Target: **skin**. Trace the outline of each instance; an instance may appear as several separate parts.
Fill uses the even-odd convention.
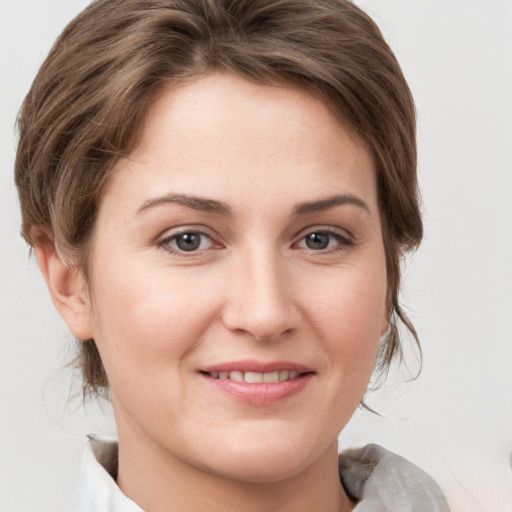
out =
[[[66,265],[49,237],[38,245],[37,256],[55,303],[75,337],[95,339],[108,375],[120,442],[118,485],[146,511],[207,510],[349,511],[353,506],[339,482],[337,471],[337,437],[361,400],[374,366],[380,337],[387,329],[385,258],[378,207],[374,166],[368,150],[331,116],[326,106],[308,93],[290,88],[258,85],[229,74],[212,74],[162,94],[150,110],[140,142],[129,158],[120,161],[102,193],[90,259],[90,279],[86,286],[80,271]],[[264,363],[289,360],[310,369],[307,385],[291,395],[270,403],[245,400],[219,389],[199,371],[211,365],[249,360]],[[202,233],[199,248],[189,251],[180,250],[184,233]],[[205,204],[215,211],[203,211],[187,200],[192,196],[213,201]],[[327,247],[309,247],[306,235],[320,234]]]

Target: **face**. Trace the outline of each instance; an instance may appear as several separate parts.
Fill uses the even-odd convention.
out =
[[[121,443],[125,438],[142,451],[215,474],[247,481],[274,481],[300,473],[336,450],[336,438],[362,397],[374,366],[380,337],[387,329],[385,260],[377,201],[375,173],[369,151],[333,119],[324,105],[307,93],[287,88],[257,85],[227,74],[213,74],[163,94],[150,110],[141,141],[128,159],[121,159],[101,198],[90,260],[89,335],[96,340],[110,383],[112,397]]]

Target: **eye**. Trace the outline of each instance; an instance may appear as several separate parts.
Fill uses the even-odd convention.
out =
[[[206,234],[196,231],[185,231],[173,235],[163,240],[158,244],[173,253],[186,253],[202,251],[212,248],[214,244],[211,238]]]
[[[300,239],[297,245],[298,247],[305,248],[315,251],[324,251],[329,250],[344,249],[354,244],[349,238],[348,238],[336,232],[324,230],[319,230],[308,233]]]

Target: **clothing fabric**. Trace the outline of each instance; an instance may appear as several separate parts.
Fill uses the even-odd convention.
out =
[[[352,512],[449,512],[449,507],[441,490],[435,481],[422,470],[402,457],[374,444],[370,444],[365,447],[346,451],[341,454],[338,460],[340,479],[349,496],[358,503]]]
[[[347,493],[357,504],[352,512],[449,512],[449,507],[438,485],[424,472],[405,459],[377,445],[372,444],[365,447],[346,451],[339,458],[339,468],[340,480]],[[117,475],[118,445],[116,440],[97,436],[90,436],[83,458],[81,477],[72,503],[66,512],[145,512],[131,500],[120,490],[115,481]]]

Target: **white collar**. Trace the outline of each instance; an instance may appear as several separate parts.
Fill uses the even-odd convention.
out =
[[[117,473],[118,445],[115,439],[94,435],[90,435],[83,457],[80,479],[71,504],[67,509],[67,512],[145,512],[141,508],[124,494],[116,484],[115,477]]]

